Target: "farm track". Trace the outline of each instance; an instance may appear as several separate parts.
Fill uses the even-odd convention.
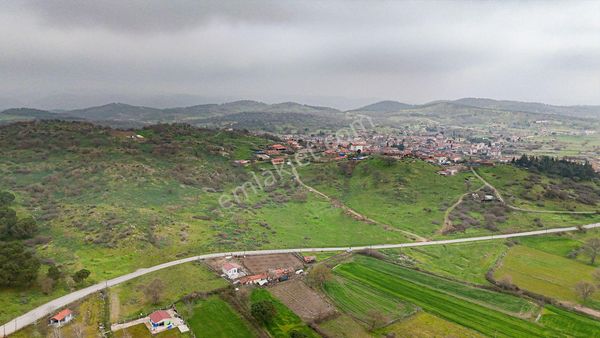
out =
[[[383,223],[368,217],[347,206],[337,199],[332,198],[316,189],[306,184],[297,176],[295,178],[298,183],[305,188],[311,192],[331,202],[334,206],[342,209],[346,212],[350,214],[355,219],[369,223],[379,225],[383,227],[389,231],[397,231],[402,233],[406,235],[410,238],[417,241],[424,242],[428,240],[428,239],[411,232],[393,227],[393,226]]]
[[[492,190],[500,202],[510,209],[518,211],[534,213],[560,214],[577,214],[586,215],[597,214],[597,211],[579,211],[557,210],[542,210],[528,209],[517,207],[506,202],[503,197],[500,193],[496,188],[477,173],[475,169],[472,166],[471,169],[472,173],[486,186]]]
[[[485,185],[473,191],[469,191],[461,195],[458,200],[445,211],[444,216],[444,220],[442,228],[439,231],[440,234],[444,234],[448,231],[452,229],[452,223],[450,219],[450,215],[453,210],[459,205],[461,204],[464,199],[464,197],[468,195],[476,192],[482,189]]]
[[[432,241],[394,244],[371,245],[348,247],[297,248],[226,252],[199,255],[172,261],[146,268],[139,269],[134,272],[101,282],[58,298],[40,306],[0,326],[0,332],[3,336],[11,334],[43,318],[59,309],[99,291],[156,271],[170,267],[190,262],[222,257],[290,253],[346,251],[373,249],[387,249],[451,244],[494,240],[518,237],[533,236],[578,231],[582,229],[589,229],[600,228],[600,222],[586,225],[522,232],[506,234]]]

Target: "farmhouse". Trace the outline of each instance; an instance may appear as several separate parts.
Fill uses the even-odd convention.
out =
[[[50,318],[49,323],[51,325],[59,327],[71,321],[74,317],[72,311],[69,309],[64,309],[58,313],[54,316]]]
[[[223,263],[222,269],[223,273],[230,279],[235,279],[239,277],[242,273],[241,266],[235,263],[232,263],[228,262],[224,264]]]
[[[185,324],[181,318],[177,315],[176,311],[172,309],[167,310],[158,310],[152,313],[147,317],[149,322],[146,322],[146,325],[150,330],[152,334],[156,334],[163,331],[168,330],[175,328],[178,328],[180,332],[186,332],[190,330]]]
[[[267,283],[268,281],[268,277],[266,273],[261,273],[263,274],[259,274],[247,276],[240,279],[239,282],[244,285],[255,284],[261,285],[261,286]]]
[[[280,165],[285,163],[285,159],[281,157],[277,158],[275,158],[271,160],[271,163],[274,165]]]
[[[286,151],[287,148],[284,146],[280,144],[275,144],[270,147],[270,148],[278,151]]]

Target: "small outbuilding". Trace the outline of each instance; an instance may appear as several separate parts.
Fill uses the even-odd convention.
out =
[[[74,317],[73,312],[69,309],[64,309],[56,314],[56,315],[50,318],[49,323],[50,325],[57,326],[61,326],[71,321]]]

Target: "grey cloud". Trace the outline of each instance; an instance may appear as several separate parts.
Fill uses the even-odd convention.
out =
[[[380,1],[75,1],[9,0],[0,3],[0,107],[5,102],[46,105],[55,108],[95,103],[119,101],[150,105],[159,102],[189,104],[194,100],[256,99],[269,102],[292,100],[350,108],[351,103],[376,99],[394,99],[414,103],[440,99],[474,96],[541,101],[562,104],[600,104],[600,63],[600,2],[567,2]]]
[[[180,0],[167,1],[157,0],[113,0],[93,1],[59,0],[48,1],[44,0],[25,0],[26,5],[45,23],[52,26],[70,28],[84,28],[101,27],[120,32],[148,33],[157,32],[169,32],[195,28],[203,25],[212,20],[223,20],[231,22],[245,22],[252,23],[285,21],[291,18],[293,14],[281,1],[214,1]]]

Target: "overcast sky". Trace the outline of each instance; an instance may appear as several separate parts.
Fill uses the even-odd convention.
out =
[[[170,1],[148,0],[129,1],[1,0],[0,5],[0,107],[23,105],[45,108],[71,108],[117,101],[158,106],[173,106],[241,99],[253,99],[268,102],[294,101],[348,108],[382,99],[414,103],[465,97],[482,97],[536,101],[557,104],[600,104],[600,1],[577,2],[569,1],[524,2],[498,1],[439,2],[343,1]]]

